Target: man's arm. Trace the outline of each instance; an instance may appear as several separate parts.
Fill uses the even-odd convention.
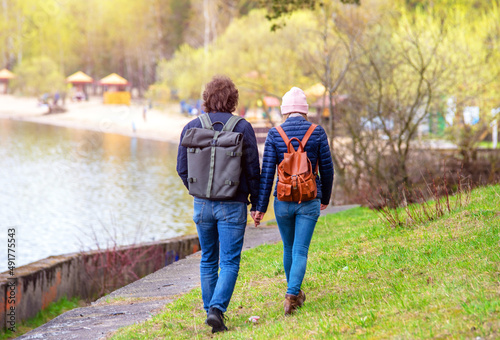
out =
[[[187,130],[187,124],[182,131],[179,143],[177,159],[177,165],[176,169],[178,174],[182,180],[185,186],[189,189],[187,180],[188,176],[187,152],[187,148],[182,146],[181,143],[184,136]]]
[[[250,123],[246,122],[246,124],[243,136],[243,156],[244,158],[242,163],[243,169],[246,173],[246,176],[248,181],[250,197],[251,207],[251,211],[255,211],[256,209],[259,191],[260,173],[260,168],[258,151],[257,142],[254,130]]]

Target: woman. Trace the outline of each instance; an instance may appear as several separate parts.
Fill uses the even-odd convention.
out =
[[[325,209],[329,203],[332,189],[334,170],[326,133],[321,126],[315,127],[304,148],[313,167],[317,164],[320,176],[316,177],[317,193],[315,198],[307,201],[293,202],[274,200],[274,209],[284,248],[283,263],[287,281],[287,290],[285,295],[284,308],[285,315],[291,314],[304,303],[306,296],[301,287],[306,270],[308,250],[315,226],[321,210]],[[287,145],[276,128],[272,128],[269,132],[265,144],[256,217],[256,227],[266,212],[275,174],[276,166],[282,162],[287,151]],[[307,120],[308,106],[304,92],[298,87],[294,87],[283,96],[281,111],[285,120],[281,127],[289,139],[296,138],[302,141],[312,124]],[[296,150],[299,144],[296,140],[292,140],[292,144]],[[276,188],[273,196],[277,196]]]

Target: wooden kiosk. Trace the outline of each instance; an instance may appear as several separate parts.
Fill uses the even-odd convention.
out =
[[[103,100],[104,104],[115,104],[130,105],[131,97],[131,93],[125,89],[129,84],[127,80],[115,73],[113,73],[100,80],[100,85],[102,85],[104,89],[103,94]]]

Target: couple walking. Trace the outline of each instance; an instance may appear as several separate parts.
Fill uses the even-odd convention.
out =
[[[177,161],[177,172],[194,198],[194,210],[193,219],[196,225],[202,251],[200,267],[203,306],[208,315],[205,323],[212,327],[213,333],[227,330],[224,319],[237,279],[245,230],[247,223],[247,204],[251,204],[250,213],[257,227],[266,213],[277,166],[279,175],[275,194],[274,209],[284,248],[283,261],[287,283],[284,304],[284,315],[291,314],[304,303],[306,296],[301,287],[306,270],[308,250],[316,223],[322,209],[327,207],[331,195],[334,171],[327,137],[323,128],[310,123],[307,119],[308,107],[305,94],[301,89],[294,87],[283,96],[281,111],[285,120],[279,127],[270,129],[266,139],[261,172],[255,134],[251,125],[245,120],[232,114],[236,109],[238,102],[238,91],[230,78],[216,75],[206,86],[203,96],[205,114],[187,124],[182,131]],[[302,197],[292,197],[290,186],[279,182],[284,180],[283,169],[301,167],[293,164],[289,155],[303,148],[307,155],[307,162],[314,170],[312,180],[316,185],[308,195],[304,193],[308,187],[303,180],[299,179]],[[319,177],[314,177],[319,170]]]

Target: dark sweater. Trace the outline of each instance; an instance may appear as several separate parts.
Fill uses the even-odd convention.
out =
[[[231,201],[235,201],[249,203],[248,196],[250,195],[251,210],[255,210],[257,204],[260,175],[260,170],[257,143],[254,131],[250,123],[243,119],[238,122],[233,131],[243,133],[243,145],[242,172],[240,176],[240,183],[238,187],[236,195]],[[179,144],[177,160],[177,171],[187,189],[188,183],[187,149]],[[208,113],[212,122],[221,122],[225,124],[232,115],[231,113],[216,112],[218,113]],[[181,134],[180,140],[181,142],[187,130],[191,128],[202,128],[200,119],[196,118],[188,123],[184,128]],[[220,131],[222,128],[222,124],[215,124],[214,129]]]
[[[314,168],[318,161],[319,169],[319,176],[316,178],[318,191],[317,196],[321,201],[325,205],[329,203],[332,191],[334,172],[333,163],[326,133],[322,127],[317,126],[306,144],[305,150]],[[257,211],[266,212],[268,207],[270,192],[271,192],[277,165],[282,161],[287,150],[286,145],[276,128],[272,128],[268,134],[265,145],[260,183],[259,200],[258,198]],[[302,140],[311,123],[306,120],[302,117],[289,117],[281,126],[285,132],[289,139],[295,137]],[[292,143],[297,150],[298,143],[294,140]],[[274,191],[274,196],[276,196],[276,187]]]

